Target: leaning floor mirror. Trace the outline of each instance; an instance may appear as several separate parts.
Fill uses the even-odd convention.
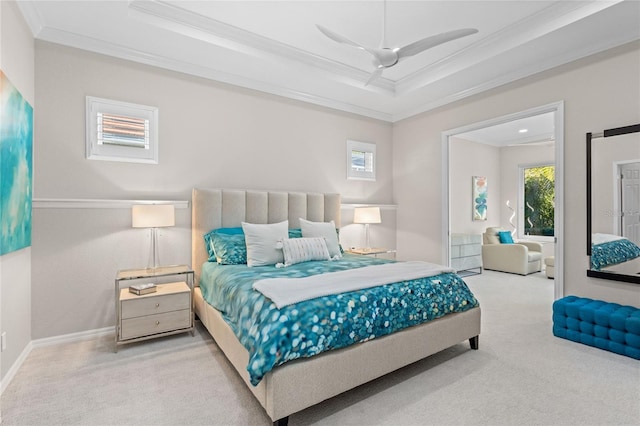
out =
[[[618,281],[640,284],[640,124],[627,126],[586,134],[587,148],[587,253],[590,257],[590,268],[587,272],[587,276]]]

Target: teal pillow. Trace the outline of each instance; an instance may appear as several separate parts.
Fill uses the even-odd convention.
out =
[[[246,263],[246,245],[243,232],[241,227],[233,228],[220,228],[212,230],[203,236],[208,254],[208,261],[213,262],[217,262],[220,264],[242,264]]]
[[[302,238],[302,232],[301,228],[296,228],[298,229],[290,229],[288,230],[289,238]]]
[[[211,261],[215,261],[219,264],[226,265],[230,265],[247,264],[247,252],[245,238],[244,234],[232,234],[218,233],[214,232],[211,236],[211,243],[214,253],[213,259],[208,259]]]
[[[215,261],[215,255],[212,241],[211,241],[213,233],[216,231],[214,230],[213,230],[203,236],[205,244],[208,254],[208,261]]]
[[[499,231],[498,234],[500,242],[500,243],[505,244],[513,244],[514,242],[511,233],[508,231]]]
[[[242,227],[232,227],[228,228],[218,228],[211,232],[215,232],[219,234],[235,235],[239,234],[243,234],[243,232]]]

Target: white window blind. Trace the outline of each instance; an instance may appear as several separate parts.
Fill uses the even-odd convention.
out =
[[[86,97],[86,122],[87,132],[86,143],[87,159],[158,164],[158,109],[154,107],[94,97]]]
[[[347,179],[371,180],[375,180],[376,176],[375,172],[376,168],[376,144],[349,140],[347,142]]]
[[[365,172],[373,172],[373,152],[368,152],[356,150],[351,150],[351,164],[352,170],[356,171]]]
[[[149,149],[149,120],[142,118],[124,116],[97,112],[97,134],[98,144],[105,144],[129,146],[147,149]]]

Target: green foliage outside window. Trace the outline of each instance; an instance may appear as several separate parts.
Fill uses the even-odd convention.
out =
[[[555,170],[554,166],[543,166],[524,169],[524,176],[525,218],[524,228],[527,235],[549,236],[554,236],[555,184]]]

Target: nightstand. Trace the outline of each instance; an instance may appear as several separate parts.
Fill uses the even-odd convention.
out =
[[[194,271],[186,265],[177,265],[147,269],[123,270],[117,272],[115,283],[116,317],[115,336],[115,352],[119,345],[190,331],[194,336],[193,302]],[[149,281],[155,278],[172,278],[181,281],[157,284],[157,292],[140,295],[136,295],[129,292],[128,286],[134,284],[136,280],[144,280]]]
[[[396,250],[383,248],[353,248],[346,250],[347,253],[360,255],[364,255],[378,257],[378,255],[391,254],[395,257]]]

